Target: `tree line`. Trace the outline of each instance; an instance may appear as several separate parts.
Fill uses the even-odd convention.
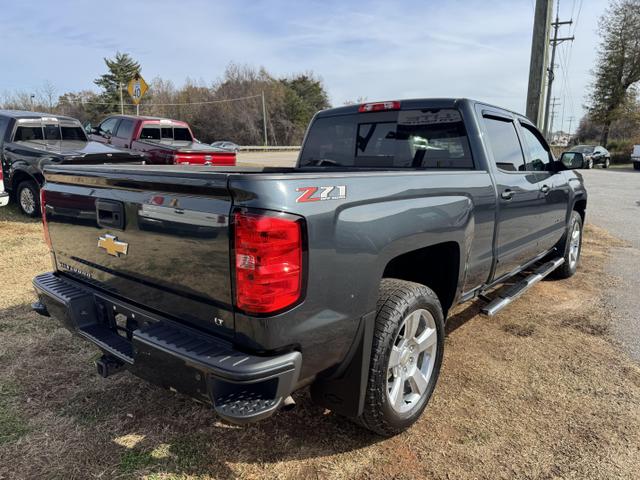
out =
[[[624,154],[629,153],[633,144],[640,144],[640,102],[638,97],[640,82],[640,0],[613,0],[599,21],[600,44],[598,49],[596,65],[592,72],[593,80],[587,100],[587,114],[582,118],[576,133],[576,141],[583,143],[593,141]]]
[[[209,84],[188,78],[182,87],[177,87],[170,81],[157,77],[149,81],[149,88],[140,105],[140,114],[178,119],[188,122],[199,140],[207,143],[219,140],[229,140],[242,145],[263,145],[264,139],[263,94],[267,138],[269,145],[300,145],[307,126],[315,111],[330,107],[327,93],[320,78],[311,72],[277,78],[264,68],[257,68],[245,65],[230,64],[220,78]],[[55,88],[49,83],[32,93],[23,92],[5,93],[0,102],[4,108],[42,111],[72,116],[85,123],[96,125],[107,115],[121,112],[120,90],[123,85],[124,114],[135,114],[136,110],[126,90],[127,83],[137,73],[141,73],[141,65],[128,54],[119,52],[112,58],[104,58],[107,72],[93,81],[100,91],[87,90],[64,93],[58,96]]]

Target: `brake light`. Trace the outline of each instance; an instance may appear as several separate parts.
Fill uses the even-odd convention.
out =
[[[302,292],[303,258],[302,232],[303,224],[302,219],[291,215],[263,214],[236,212],[234,216],[235,238],[235,254],[236,306],[246,312],[263,314],[276,312],[292,305],[300,299]]]
[[[370,112],[380,111],[395,110],[400,110],[400,101],[386,101],[382,102],[369,103],[361,104],[358,111],[361,113]]]
[[[42,222],[43,223],[44,239],[46,244],[51,251],[52,249],[52,245],[49,233],[48,224],[46,214],[46,191],[43,187],[40,190],[40,202]]]

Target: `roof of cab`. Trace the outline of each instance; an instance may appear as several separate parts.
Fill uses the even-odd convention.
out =
[[[55,117],[57,119],[70,121],[79,122],[78,120],[72,117],[50,113],[37,112],[18,110],[0,110],[0,116],[10,117],[16,119],[40,119],[44,117],[49,118]]]
[[[174,122],[179,123],[186,124],[187,122],[180,120],[172,119],[164,117],[148,116],[139,116],[123,114],[117,114],[115,115],[111,115],[111,117],[125,118],[134,120],[145,121],[161,121]]]
[[[361,105],[373,103],[380,103],[388,101],[399,101],[402,109],[439,108],[456,108],[460,103],[479,104],[507,112],[521,118],[527,118],[520,113],[512,111],[508,109],[472,99],[464,98],[414,98],[412,99],[394,99],[369,102],[370,101],[345,106],[341,107],[331,108],[318,112],[317,117],[349,114],[358,113]]]

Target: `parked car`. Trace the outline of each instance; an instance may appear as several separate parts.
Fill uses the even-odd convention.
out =
[[[582,155],[584,160],[584,168],[590,169],[599,164],[604,168],[609,168],[610,164],[610,154],[603,146],[582,145],[578,145],[563,153],[577,153]]]
[[[213,142],[211,145],[215,147],[220,148],[238,153],[240,149],[239,145],[233,142],[227,141],[216,141],[218,142]]]
[[[235,166],[236,158],[235,153],[196,141],[187,122],[163,118],[120,115],[115,115],[106,118],[101,124],[94,128],[88,125],[88,131],[91,139],[145,154],[149,164],[193,164]]]
[[[0,161],[5,188],[13,197],[24,214],[33,217],[40,216],[40,205],[39,190],[44,181],[42,169],[49,164],[76,164],[131,163],[141,163],[145,158],[132,152],[123,151],[88,140],[79,121],[70,117],[25,111],[0,110]]]
[[[42,315],[50,315],[104,352],[96,367],[104,377],[125,369],[146,379],[210,404],[221,417],[236,424],[258,420],[292,404],[291,392],[309,385],[314,401],[380,434],[393,435],[409,427],[422,414],[436,385],[445,346],[445,320],[454,305],[491,294],[494,298],[481,309],[489,316],[496,313],[545,276],[571,277],[578,267],[587,196],[581,175],[555,160],[543,136],[525,116],[467,99],[424,99],[373,103],[324,110],[314,116],[295,168],[247,167],[214,170],[204,167],[134,166],[47,167],[43,219],[54,270],[33,279],[39,299],[33,306]],[[514,284],[496,294],[495,287],[506,282]],[[84,212],[94,220],[75,221]]]
[[[634,145],[633,150],[631,155],[631,159],[635,170],[640,170],[640,145]]]

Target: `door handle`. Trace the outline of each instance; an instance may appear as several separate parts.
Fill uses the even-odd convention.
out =
[[[540,187],[540,192],[541,192],[546,195],[550,190],[550,187],[548,185],[544,185]]]
[[[505,200],[511,200],[515,192],[514,191],[509,189],[505,189],[501,194],[501,198]]]

